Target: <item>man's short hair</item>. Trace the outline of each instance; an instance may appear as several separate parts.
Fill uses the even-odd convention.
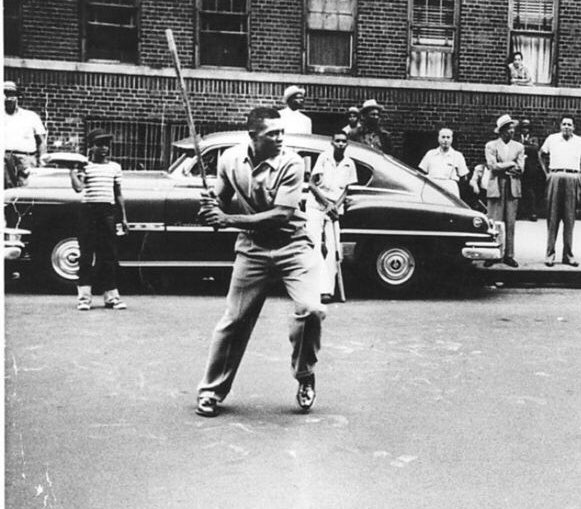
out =
[[[559,125],[561,125],[564,119],[568,119],[572,120],[572,121],[575,126],[575,119],[573,115],[571,114],[562,114],[560,118]]]
[[[269,107],[256,107],[249,112],[247,119],[247,130],[250,132],[255,132],[260,130],[263,125],[265,119],[275,119],[280,118],[280,113],[276,109]]]
[[[447,130],[445,131],[450,131],[454,136],[454,130],[451,128],[446,126],[442,126],[438,131],[438,136],[440,135],[442,131]]]
[[[334,129],[331,135],[332,139],[334,140],[337,135],[341,135],[347,137],[348,137],[346,132],[341,128],[338,128],[338,127]]]

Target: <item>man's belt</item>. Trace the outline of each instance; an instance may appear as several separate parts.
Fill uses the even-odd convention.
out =
[[[581,170],[567,169],[551,169],[550,172],[553,173],[562,173],[560,172],[567,173],[581,173]]]
[[[20,155],[35,156],[37,153],[35,151],[31,152],[22,151],[18,150],[14,150],[6,149],[6,153],[11,153]]]

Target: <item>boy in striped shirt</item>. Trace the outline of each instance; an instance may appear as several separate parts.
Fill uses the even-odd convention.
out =
[[[124,231],[128,230],[124,200],[121,191],[122,170],[120,165],[109,160],[110,146],[112,135],[101,129],[95,129],[87,135],[87,144],[89,151],[89,162],[82,171],[71,169],[71,181],[73,189],[82,195],[82,202],[80,207],[78,239],[80,251],[77,310],[86,311],[91,309],[92,293],[92,286],[97,283],[103,288],[105,307],[111,309],[126,309],[126,305],[120,298],[116,282],[117,256],[115,211],[117,206],[121,213],[121,220]]]

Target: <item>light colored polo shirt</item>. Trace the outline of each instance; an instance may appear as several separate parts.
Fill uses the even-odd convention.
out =
[[[288,148],[283,148],[280,154],[275,157],[263,161],[254,167],[250,157],[251,143],[243,143],[227,149],[222,155],[219,162],[217,179],[222,182],[223,190],[220,197],[228,203],[234,194],[239,195],[239,203],[247,215],[270,210],[277,206],[293,208],[294,212],[288,226],[282,227],[281,231],[293,233],[305,225],[306,215],[299,209],[303,194],[304,164],[300,156]]]
[[[462,153],[452,148],[445,152],[439,147],[430,150],[425,154],[419,165],[421,169],[427,172],[430,178],[438,180],[452,180],[457,181],[463,176],[468,175],[469,171],[466,164],[465,159]]]
[[[297,110],[292,110],[288,107],[287,107],[279,111],[284,127],[286,135],[292,133],[299,134],[312,134],[312,122],[310,118]]]
[[[318,158],[312,173],[313,176],[320,175],[317,185],[317,187],[325,197],[334,202],[339,199],[348,185],[357,183],[357,176],[355,163],[351,158],[344,156],[342,160],[337,163],[333,154],[334,150],[332,149],[321,154]],[[309,193],[306,204],[307,208],[314,208],[320,210],[324,210],[324,206],[318,202],[313,194]]]
[[[550,159],[549,164],[549,169],[565,169],[581,171],[581,136],[573,135],[567,141],[562,135],[562,133],[555,133],[548,136],[541,148],[542,152],[548,154]]]
[[[46,131],[39,116],[33,111],[18,107],[14,113],[10,115],[5,112],[4,117],[4,142],[5,150],[11,150],[29,153],[35,153],[37,150],[35,135],[40,136],[44,136]]]
[[[108,203],[115,204],[114,188],[114,184],[121,184],[122,172],[121,166],[117,163],[111,161],[106,163],[90,163],[85,166],[84,170],[85,176],[82,203]]]

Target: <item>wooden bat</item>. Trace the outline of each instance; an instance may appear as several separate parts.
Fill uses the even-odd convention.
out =
[[[337,290],[338,297],[340,302],[345,302],[346,298],[341,264],[343,257],[342,249],[340,241],[340,226],[338,220],[332,221],[333,228],[333,232],[335,248],[335,256],[337,272],[336,278]]]
[[[197,135],[190,104],[183,77],[179,57],[172,30],[167,28],[165,32],[169,49],[173,61],[174,67],[178,81],[178,86],[180,90],[186,113],[190,136],[193,141],[194,150],[197,157],[203,186],[205,190],[209,189],[207,182],[207,174],[204,161],[202,155],[197,139]]]

